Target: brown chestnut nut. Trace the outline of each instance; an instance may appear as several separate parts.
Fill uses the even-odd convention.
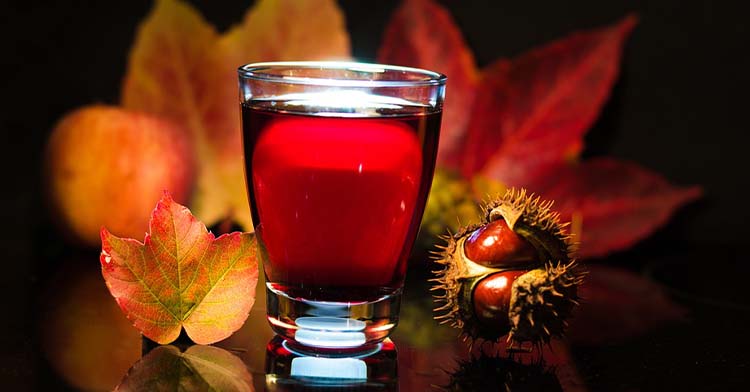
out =
[[[528,271],[506,271],[492,274],[479,281],[474,288],[472,297],[475,315],[480,323],[490,326],[505,330],[503,334],[510,331],[509,313],[509,309],[511,301],[512,286],[516,279]]]
[[[486,267],[501,267],[512,268],[531,264],[535,262],[538,257],[536,250],[529,242],[514,232],[503,219],[498,219],[483,226],[471,233],[464,243],[464,250],[467,257],[472,261]]]

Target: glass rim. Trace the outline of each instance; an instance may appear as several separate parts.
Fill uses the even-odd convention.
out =
[[[419,68],[393,65],[347,61],[280,61],[278,62],[261,62],[242,65],[238,69],[238,73],[241,78],[275,83],[323,86],[361,87],[405,87],[428,86],[444,86],[448,77],[443,74]],[[396,72],[408,73],[423,76],[423,79],[407,80],[382,80],[360,79],[349,79],[330,77],[297,77],[261,72],[266,70],[283,68],[346,70],[375,73]]]

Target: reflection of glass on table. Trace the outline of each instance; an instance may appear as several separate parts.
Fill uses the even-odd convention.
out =
[[[397,353],[395,345],[388,339],[355,356],[330,356],[322,357],[300,351],[304,346],[295,347],[294,342],[285,340],[277,336],[268,343],[266,355],[266,390],[273,392],[308,390],[325,390],[329,388],[344,388],[348,391],[398,391],[397,378]]]

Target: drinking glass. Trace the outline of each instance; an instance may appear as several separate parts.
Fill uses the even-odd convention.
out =
[[[432,179],[436,158],[446,76],[431,71],[390,65],[332,62],[277,62],[249,64],[239,68],[245,172],[252,216],[267,284],[267,318],[274,331],[300,349],[318,352],[340,352],[369,350],[387,337],[398,321],[399,306],[408,257],[419,227]]]

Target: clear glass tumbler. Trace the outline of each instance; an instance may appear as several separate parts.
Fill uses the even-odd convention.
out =
[[[267,283],[267,317],[274,331],[291,343],[316,352],[341,352],[369,350],[385,339],[396,325],[407,260],[417,233],[432,180],[436,157],[446,76],[425,70],[387,65],[333,62],[279,62],[249,64],[239,68],[240,90],[246,180],[254,224]]]

